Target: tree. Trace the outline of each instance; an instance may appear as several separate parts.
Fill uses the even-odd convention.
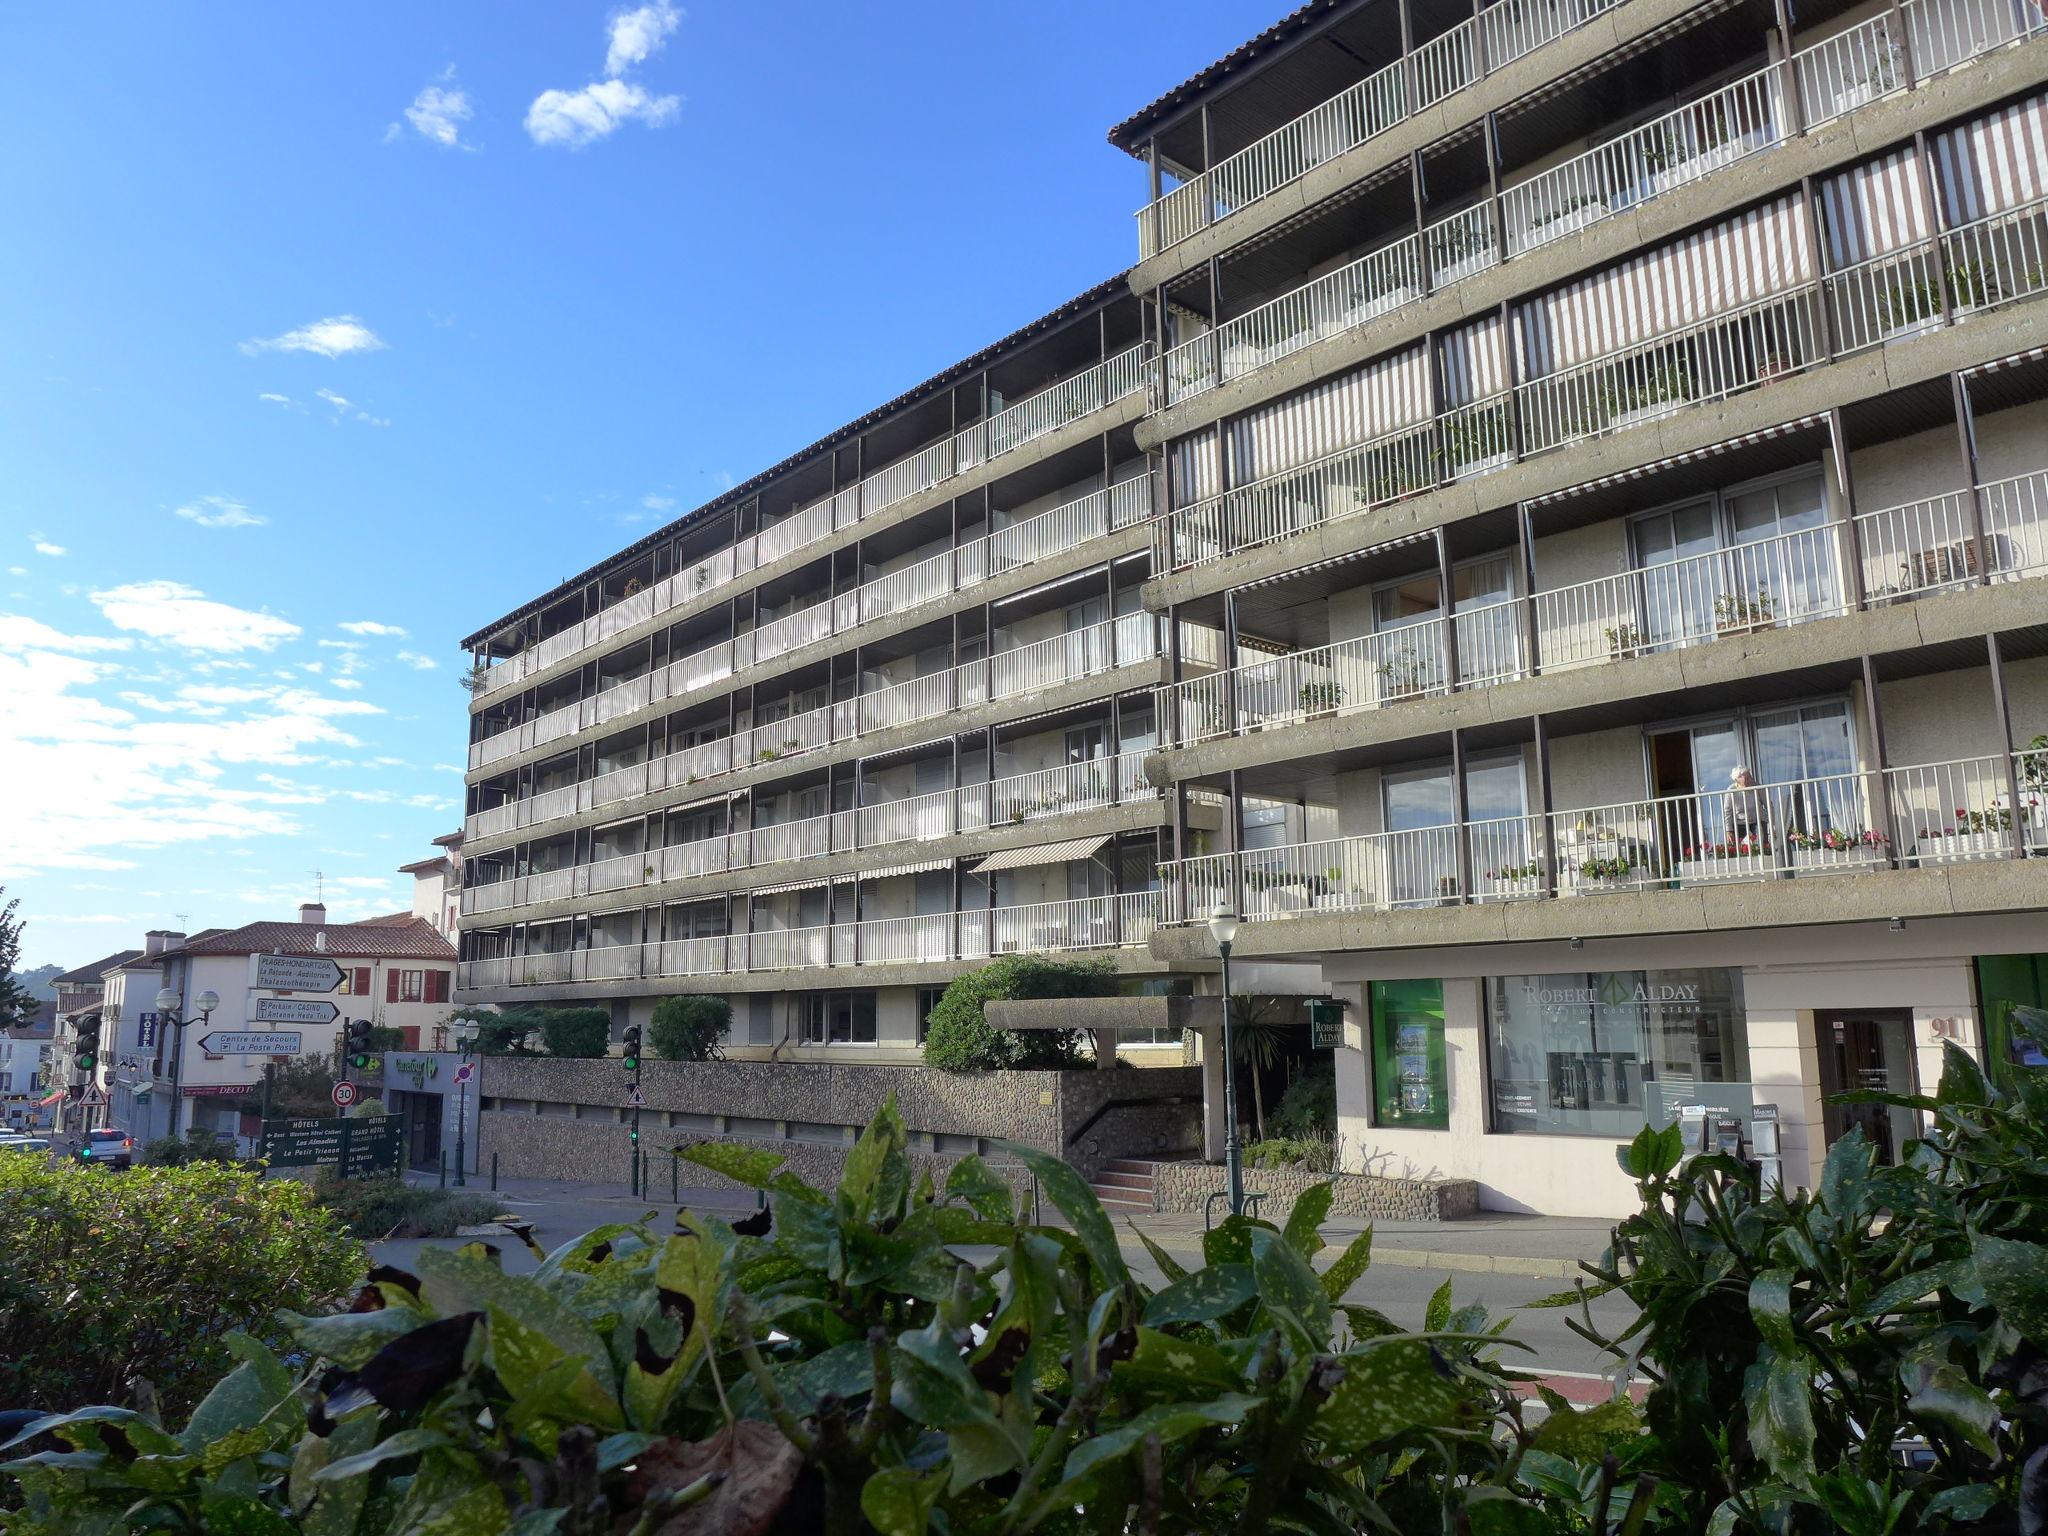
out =
[[[267,1100],[264,1085],[256,1086],[237,1106],[248,1112],[266,1112],[273,1118],[322,1118],[336,1113],[332,1098],[333,1085],[338,1079],[339,1050],[334,1055],[316,1054],[300,1055],[281,1065],[268,1067]]]
[[[538,1029],[543,1010],[523,1005],[503,1010],[478,1006],[467,1006],[452,1011],[449,1016],[450,1023],[474,1023],[477,1027],[475,1050],[480,1055],[528,1055],[536,1053],[531,1038]]]
[[[721,1058],[720,1042],[729,1034],[732,1010],[728,998],[713,996],[687,995],[665,998],[655,1007],[648,1031],[648,1044],[653,1054],[664,1059],[699,1062]]]
[[[10,899],[0,909],[0,1029],[25,1028],[32,1023],[39,1007],[32,989],[18,973],[21,932],[25,922],[17,917],[18,899]],[[0,886],[0,896],[4,896],[5,888]]]
[[[1116,995],[1119,981],[1109,961],[1061,962],[1030,955],[1006,956],[953,981],[931,1013],[923,1057],[928,1065],[949,1071],[975,1071],[1066,1068],[1079,1064],[1078,1033],[1063,1029],[1014,1032],[987,1023],[984,1008],[991,1001],[1106,997]]]
[[[542,1043],[548,1054],[559,1057],[592,1058],[605,1056],[609,1051],[611,1022],[608,1010],[602,1007],[551,1008],[541,1014],[538,1025]]]
[[[1240,994],[1232,998],[1234,1056],[1240,1065],[1248,1068],[1252,1087],[1255,1134],[1260,1141],[1267,1136],[1261,1077],[1282,1059],[1293,1022],[1287,1017],[1296,1006],[1292,998]]]

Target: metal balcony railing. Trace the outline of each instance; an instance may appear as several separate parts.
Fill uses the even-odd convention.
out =
[[[1161,893],[1155,890],[1060,901],[711,937],[614,945],[460,962],[458,985],[464,989],[554,986],[591,981],[742,974],[776,971],[989,959],[1000,954],[1143,947],[1160,921]]]
[[[1158,800],[1163,793],[1144,776],[1144,749],[1112,757],[1097,758],[803,819],[722,833],[698,840],[470,887],[463,892],[461,909],[465,916],[630,888],[657,887],[710,874],[885,847],[1062,818],[1087,811]]]
[[[486,667],[476,678],[473,697],[484,700],[637,624],[729,584],[732,580],[1062,427],[1144,390],[1149,374],[1147,347],[1142,343],[1102,363],[1096,364],[861,480],[838,493],[633,594],[505,661]]]
[[[1484,72],[1515,60],[1617,5],[1620,0],[1506,0],[1430,41],[1148,204],[1137,212],[1140,258],[1149,258],[1297,180],[1316,167],[1376,137],[1408,118],[1478,81]]]
[[[1160,569],[1185,570],[1353,516],[1509,461],[1517,422],[1526,457],[1626,429],[1792,375],[1830,359],[1822,336],[1833,336],[1832,357],[1844,356],[2048,290],[2048,262],[2031,254],[2048,248],[2048,200],[2040,200],[1961,227],[1909,248],[1805,282],[1778,294],[1569,367],[1304,465],[1174,510],[1155,522],[1155,559]]]
[[[1164,654],[1164,620],[1141,612],[1042,640],[994,656],[773,721],[759,721],[728,736],[564,787],[546,816],[539,815],[535,801],[515,801],[511,827],[523,828],[670,788],[686,787],[888,729],[1157,659]],[[1183,625],[1183,652],[1194,657],[1218,654],[1221,642],[1214,631]],[[490,816],[497,831],[508,830],[502,806],[474,813],[464,832],[472,839],[486,834],[470,830],[476,817]]]
[[[1980,486],[1973,493],[1983,555],[1972,522],[1973,492],[1960,490],[1698,555],[1458,611],[1454,617],[1460,688],[1699,645],[1848,613],[1856,608],[1850,573],[1860,565],[1865,607],[1875,607],[1946,589],[2048,575],[2048,468]],[[1156,690],[1156,716],[1162,747],[1187,746],[1451,690],[1449,633],[1441,617],[1198,675]]]
[[[1199,923],[1221,903],[1254,922],[1315,915],[1657,890],[2012,858],[2048,847],[2048,751],[1823,776],[1555,812],[1547,819],[1529,815],[1357,836],[1193,858],[1162,865],[1167,923]]]

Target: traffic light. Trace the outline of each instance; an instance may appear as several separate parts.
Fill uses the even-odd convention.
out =
[[[372,1059],[370,1044],[371,1023],[364,1019],[352,1019],[347,1021],[345,1035],[345,1049],[350,1066],[358,1071],[368,1069]]]
[[[626,1070],[637,1074],[640,1068],[640,1055],[642,1036],[641,1028],[636,1025],[630,1025],[624,1030],[623,1041],[623,1063]]]
[[[101,1024],[98,1018],[87,1018],[77,1023],[73,1063],[80,1074],[89,1079],[95,1074],[98,1062],[99,1040]]]

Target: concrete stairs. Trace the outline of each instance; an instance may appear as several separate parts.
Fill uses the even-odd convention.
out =
[[[1154,1162],[1134,1159],[1109,1159],[1091,1181],[1092,1191],[1110,1214],[1151,1213],[1154,1209]]]

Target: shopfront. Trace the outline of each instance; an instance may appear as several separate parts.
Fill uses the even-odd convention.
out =
[[[1786,1182],[1815,1186],[1829,1144],[1856,1128],[1892,1160],[1921,1129],[1914,1111],[1828,1102],[1845,1090],[1930,1091],[1947,1047],[2022,1058],[2009,1026],[2011,1009],[2048,1004],[2048,957],[2039,957],[2040,917],[2019,914],[1978,919],[1932,918],[1821,927],[1328,954],[1324,977],[1346,1006],[1345,1046],[1336,1053],[1340,1134],[1347,1168],[1401,1176],[1475,1178],[1488,1208],[1603,1217],[1628,1214],[1638,1200],[1614,1153],[1640,1130],[1697,1113],[1737,1122],[1747,1145],[1755,1105],[1775,1108]]]

